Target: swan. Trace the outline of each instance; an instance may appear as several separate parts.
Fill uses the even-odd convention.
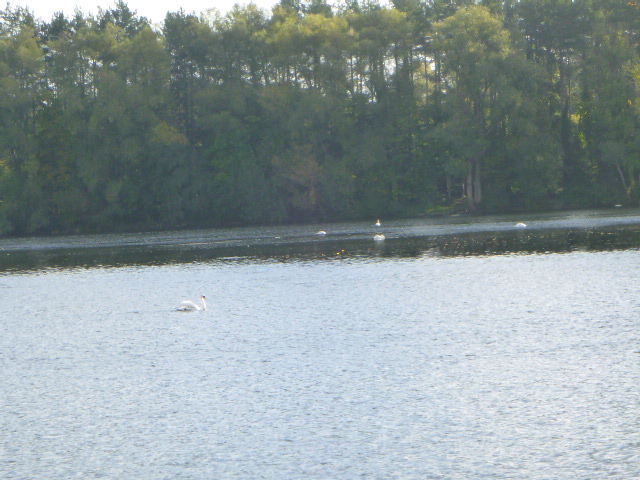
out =
[[[380,227],[378,226],[382,226],[381,225],[379,218],[375,224],[375,226]]]
[[[206,296],[201,295],[202,306],[199,305],[191,301],[183,301],[176,309],[177,311],[186,312],[206,310]]]
[[[385,240],[385,236],[381,234],[380,234],[373,236],[374,241],[381,241]]]
[[[520,222],[515,225],[515,228],[525,228],[528,226],[524,223]]]
[[[326,235],[326,231],[321,230],[317,232],[317,235]]]

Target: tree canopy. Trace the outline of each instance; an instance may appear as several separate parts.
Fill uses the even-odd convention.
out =
[[[9,4],[0,13],[0,235],[39,234],[320,221],[420,215],[453,211],[496,212],[640,204],[640,3],[623,0],[395,0],[386,5],[373,0],[344,0],[331,5],[324,0],[282,0],[268,13],[250,3],[236,6],[225,16],[213,10],[199,15],[169,11],[161,25],[153,25],[121,1],[94,16],[77,11],[72,18],[58,12],[50,19],[38,19],[27,9]]]

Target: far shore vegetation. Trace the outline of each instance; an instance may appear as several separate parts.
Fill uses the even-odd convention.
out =
[[[640,205],[640,0],[394,0],[380,4],[375,0],[283,0],[267,12],[250,3],[237,5],[230,13],[172,11],[158,24],[152,24],[121,1],[95,15],[59,13],[48,19],[35,18],[28,8],[7,4],[0,12],[0,236],[338,221],[446,214],[456,212],[489,213]]]

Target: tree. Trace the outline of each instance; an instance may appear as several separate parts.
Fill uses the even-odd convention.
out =
[[[640,165],[637,155],[637,143],[640,130],[640,116],[634,102],[636,98],[636,86],[632,77],[633,68],[640,63],[640,53],[636,47],[628,18],[636,18],[633,5],[610,2],[596,16],[593,40],[594,44],[585,55],[581,78],[580,128],[590,161],[595,170],[596,189],[600,201],[606,204],[617,203],[640,197],[638,189]]]
[[[268,83],[272,80],[267,55],[266,33],[267,23],[264,13],[254,5],[251,4],[243,8],[237,5],[229,12],[225,18],[220,19],[214,23],[214,28],[220,35],[220,50],[217,55],[222,68],[221,77],[222,83],[245,82],[256,88]]]
[[[44,55],[37,42],[36,35],[31,16],[20,10],[14,11],[8,10],[3,12],[3,19],[0,40],[0,161],[3,178],[1,184],[0,199],[3,203],[2,207],[1,222],[11,221],[15,225],[20,225],[21,231],[29,231],[32,219],[30,206],[34,203],[26,187],[37,176],[38,164],[36,143],[37,119],[47,97],[43,87]]]
[[[491,138],[501,118],[494,117],[497,110],[494,105],[500,97],[501,78],[497,77],[495,73],[504,69],[510,53],[510,42],[508,32],[503,29],[501,22],[490,14],[488,9],[481,7],[468,7],[460,10],[452,16],[436,24],[437,38],[437,49],[444,53],[443,71],[447,77],[449,93],[447,103],[449,118],[442,126],[443,131],[453,133],[449,140],[452,144],[458,156],[464,161],[465,167],[464,193],[467,199],[469,207],[474,210],[478,207],[482,199],[481,167],[483,158],[490,146]],[[450,141],[457,138],[455,142]]]
[[[163,33],[167,49],[171,58],[171,88],[175,105],[174,115],[182,132],[190,138],[192,134],[194,122],[194,100],[197,88],[206,88],[211,82],[216,80],[216,73],[209,59],[216,42],[216,37],[208,25],[193,15],[188,15],[181,11],[176,13],[168,13],[164,20]]]
[[[513,49],[509,32],[504,28],[500,18],[494,15],[485,7],[475,6],[462,9],[452,16],[436,24],[437,38],[437,47],[443,54],[443,70],[446,82],[445,119],[438,127],[440,137],[449,147],[456,164],[447,169],[455,175],[464,174],[464,194],[470,210],[477,210],[483,199],[483,168],[488,160],[502,158],[507,162],[512,158],[520,158],[524,152],[530,153],[530,165],[541,164],[538,173],[548,167],[550,176],[545,185],[552,188],[558,171],[548,153],[531,151],[531,145],[523,151],[519,139],[539,132],[535,127],[523,128],[532,107],[539,98],[530,94],[540,89],[529,81],[536,76],[520,53]],[[508,145],[518,146],[511,152],[504,149]],[[505,172],[504,166],[491,173]],[[504,179],[510,183],[509,176]],[[517,190],[522,187],[512,186]]]
[[[144,28],[149,26],[148,20],[144,17],[138,17],[136,11],[132,11],[123,0],[117,0],[115,7],[105,10],[99,10],[97,21],[97,26],[99,30],[104,30],[110,23],[120,28],[126,36],[133,37],[140,33]]]

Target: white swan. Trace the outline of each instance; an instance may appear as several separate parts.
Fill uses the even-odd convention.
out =
[[[201,296],[202,307],[191,301],[183,301],[176,309],[177,311],[186,312],[206,310],[206,296],[202,295]]]
[[[321,230],[317,232],[317,235],[326,235],[326,231]]]
[[[524,223],[520,222],[515,225],[515,228],[525,228],[528,226]]]
[[[380,227],[378,226],[382,226],[381,225],[379,218],[375,224],[375,226]]]
[[[385,240],[385,236],[381,234],[380,234],[373,236],[374,241],[381,241]]]

